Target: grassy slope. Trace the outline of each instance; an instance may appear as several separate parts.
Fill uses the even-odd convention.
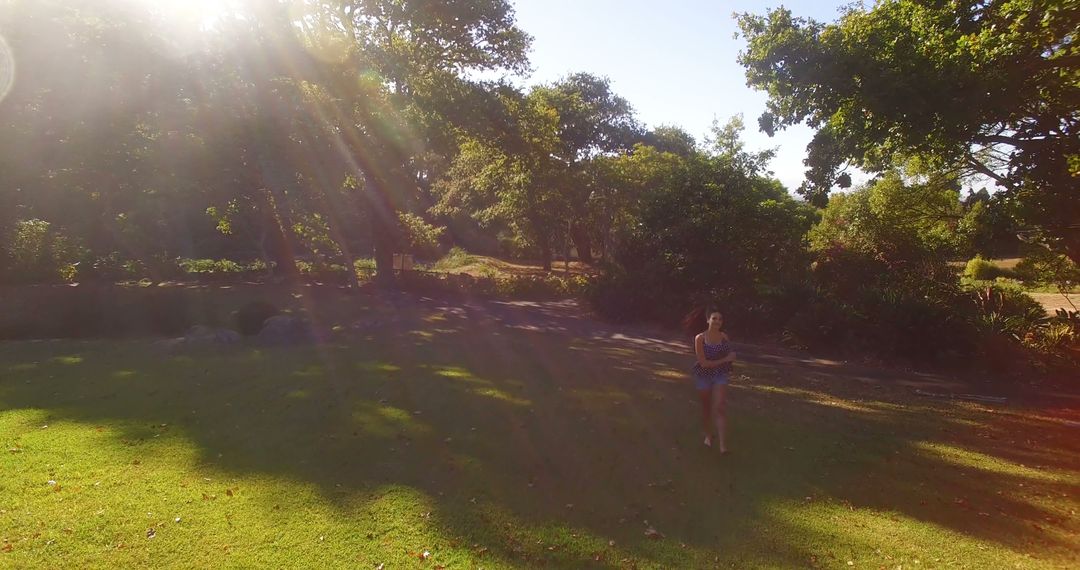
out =
[[[438,568],[539,566],[598,567],[820,566],[825,567],[1070,567],[1079,563],[1077,429],[1032,412],[914,401],[892,387],[869,388],[857,380],[769,366],[746,366],[731,398],[733,456],[720,458],[698,444],[697,410],[681,373],[687,357],[644,345],[498,326],[479,316],[415,309],[359,338],[326,348],[254,349],[166,357],[147,342],[49,342],[0,344],[0,541],[0,566],[37,567],[225,566]],[[646,539],[646,523],[666,536]]]

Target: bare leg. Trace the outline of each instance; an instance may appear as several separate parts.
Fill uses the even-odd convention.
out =
[[[709,388],[704,390],[699,390],[699,397],[701,402],[702,416],[702,426],[705,439],[705,445],[711,445],[712,437],[712,406],[711,402],[712,398],[712,392]]]
[[[726,438],[726,386],[717,384],[713,386],[712,397],[712,410],[714,415],[717,432],[717,440],[720,453],[727,453]]]

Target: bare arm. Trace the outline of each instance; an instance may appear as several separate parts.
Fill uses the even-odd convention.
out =
[[[722,359],[716,360],[710,360],[705,357],[704,348],[704,335],[698,335],[695,339],[695,351],[698,365],[704,368],[716,368],[728,362],[734,361],[734,353],[731,353]]]
[[[718,362],[729,363],[736,361],[736,354],[734,351],[730,351],[726,356]],[[725,332],[723,335],[723,340],[727,342],[731,341]]]

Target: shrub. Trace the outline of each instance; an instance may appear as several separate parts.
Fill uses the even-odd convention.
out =
[[[1000,267],[979,255],[968,261],[965,267],[964,276],[969,279],[980,281],[991,281],[1001,277],[1008,278],[1016,278],[1018,275],[1016,271]]]
[[[106,255],[97,257],[86,269],[80,272],[80,278],[85,281],[116,282],[126,280],[136,280],[146,275],[147,271],[144,264],[138,260],[124,259],[119,252],[112,252]]]
[[[59,231],[49,222],[39,219],[17,220],[9,237],[7,268],[3,276],[12,282],[27,283],[75,282],[78,276],[80,266],[89,259],[89,251],[80,242],[65,235]]]
[[[969,292],[969,297],[974,303],[976,310],[975,323],[983,330],[1008,335],[1018,340],[1023,338],[1026,334],[1047,323],[1048,316],[1044,307],[1023,291],[1016,287],[995,283],[984,287],[973,288]]]
[[[354,261],[354,269],[361,279],[370,279],[376,274],[376,261],[372,258],[359,258]]]
[[[296,265],[301,276],[309,280],[328,283],[343,284],[348,282],[348,275],[347,270],[343,265],[328,263],[319,260],[312,262],[298,260]]]
[[[195,278],[201,281],[224,281],[255,278],[266,272],[268,268],[267,264],[261,260],[245,263],[227,259],[195,259],[179,258],[176,263],[179,268],[185,276]]]
[[[432,265],[432,270],[440,272],[446,272],[451,271],[474,264],[477,260],[475,256],[470,255],[467,251],[459,247],[453,247],[441,258]]]
[[[797,348],[819,350],[843,346],[854,330],[857,317],[852,309],[830,299],[816,299],[807,303],[793,315],[784,327],[783,336],[785,342]]]
[[[1028,285],[1041,286],[1052,286],[1062,291],[1072,291],[1080,287],[1080,268],[1068,257],[1040,248],[1027,256],[1018,263],[1015,269],[1016,276]]]

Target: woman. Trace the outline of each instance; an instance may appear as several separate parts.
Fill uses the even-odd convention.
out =
[[[692,312],[683,322],[689,335],[699,331],[694,338],[696,362],[693,368],[693,376],[702,407],[702,425],[704,433],[704,444],[711,447],[715,441],[721,454],[727,453],[726,438],[726,389],[736,354],[731,350],[729,338],[723,330],[723,316],[719,309],[702,307]],[[713,426],[716,430],[716,438],[713,439]]]

